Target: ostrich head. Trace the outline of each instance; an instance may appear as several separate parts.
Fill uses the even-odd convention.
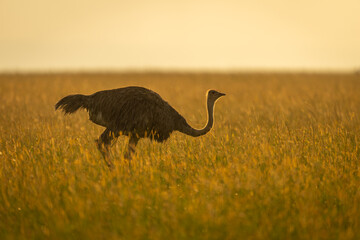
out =
[[[214,102],[221,97],[226,95],[226,94],[218,92],[218,91],[213,90],[209,90],[207,93],[208,102]]]

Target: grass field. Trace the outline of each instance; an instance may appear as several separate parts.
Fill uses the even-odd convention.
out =
[[[0,75],[0,239],[264,239],[360,239],[360,75],[340,74],[176,74],[146,73],[140,74],[86,74]],[[104,129],[88,121],[87,112],[81,111],[69,116],[54,111],[54,104],[63,96],[75,93],[89,94],[100,90],[121,87],[130,85],[141,85],[155,90],[187,119],[193,127],[200,128],[206,123],[205,92],[211,88],[228,94],[216,103],[214,130],[198,139],[175,132],[164,145],[143,140],[138,145],[131,171],[122,156],[128,138],[121,137],[111,150],[116,169],[110,172],[93,142]]]

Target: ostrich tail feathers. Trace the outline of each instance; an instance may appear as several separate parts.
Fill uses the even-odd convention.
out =
[[[59,101],[57,102],[55,106],[55,110],[60,109],[66,114],[71,114],[78,110],[80,108],[88,108],[88,97],[84,95],[78,94],[74,95],[70,95],[63,98]]]

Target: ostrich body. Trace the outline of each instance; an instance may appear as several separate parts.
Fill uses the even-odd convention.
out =
[[[106,128],[97,141],[98,148],[104,157],[109,167],[113,164],[107,159],[108,151],[112,141],[121,135],[125,135],[129,136],[129,142],[125,157],[130,159],[140,138],[147,137],[158,142],[162,142],[169,138],[172,131],[178,131],[191,136],[197,137],[206,134],[213,127],[213,117],[214,105],[217,99],[225,95],[214,90],[207,91],[207,100],[208,120],[206,126],[202,129],[195,129],[191,127],[181,115],[155,92],[145,88],[132,86],[110,90],[99,91],[91,95],[83,95],[79,94],[66,96],[59,101],[55,106],[55,110],[60,109],[66,114],[71,114],[81,108],[87,109],[91,121]]]

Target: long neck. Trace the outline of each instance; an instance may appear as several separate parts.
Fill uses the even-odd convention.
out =
[[[214,106],[215,102],[210,100],[208,97],[207,102],[207,110],[208,114],[207,123],[203,129],[197,129],[193,128],[187,124],[184,127],[181,131],[182,132],[188,135],[195,137],[201,136],[205,134],[210,131],[213,126],[214,121],[213,114],[214,110]]]

